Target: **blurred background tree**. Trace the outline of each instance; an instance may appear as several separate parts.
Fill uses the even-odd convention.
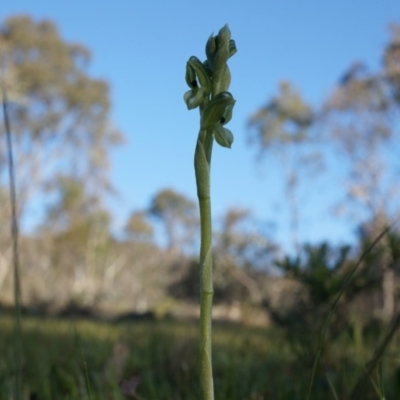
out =
[[[156,194],[151,201],[149,209],[149,214],[154,217],[162,223],[167,241],[167,247],[170,252],[176,253],[185,246],[192,244],[196,234],[196,229],[198,225],[197,207],[195,203],[183,195],[178,193],[172,189],[163,189]]]
[[[193,311],[198,299],[198,264],[194,246],[198,238],[198,209],[193,200],[171,188],[158,189],[142,209],[133,209],[125,221],[114,221],[105,201],[107,195],[115,194],[108,172],[110,150],[122,143],[123,137],[110,120],[110,94],[107,82],[89,75],[90,53],[83,45],[65,42],[52,22],[46,20],[36,21],[26,15],[7,19],[0,27],[1,77],[6,84],[10,99],[10,114],[15,144],[20,214],[22,223],[36,205],[40,205],[40,223],[22,231],[21,247],[24,296],[26,302],[54,304],[76,303],[83,306],[140,311],[156,310],[161,313],[182,303]],[[215,300],[220,305],[240,304],[261,309],[282,326],[303,326],[312,331],[316,328],[314,315],[324,315],[338,291],[350,267],[380,231],[398,215],[397,179],[398,171],[398,117],[400,101],[400,29],[394,25],[389,43],[384,47],[381,66],[374,72],[358,61],[351,65],[334,86],[325,100],[311,106],[289,80],[281,83],[276,94],[250,116],[248,138],[258,157],[279,166],[285,203],[287,202],[291,235],[284,244],[276,243],[270,230],[248,210],[237,207],[228,208],[215,219],[216,233],[214,237],[215,279]],[[331,330],[339,332],[358,315],[377,316],[387,321],[396,313],[399,293],[398,234],[396,230],[389,235],[363,263],[339,310]],[[329,180],[333,171],[340,179],[336,192],[345,194],[339,208],[358,230],[357,242],[351,249],[345,244],[305,244],[300,234],[305,223],[302,213],[303,203],[320,195],[313,190],[316,176]],[[10,245],[8,228],[9,210],[4,206],[0,211],[0,278],[1,300],[6,299],[10,286]],[[5,158],[5,149],[0,142],[0,200],[7,202]]]
[[[122,135],[113,125],[110,120],[109,86],[104,80],[93,78],[87,73],[91,58],[89,50],[80,44],[68,43],[61,38],[55,25],[49,19],[37,22],[27,15],[8,18],[0,27],[0,48],[2,76],[10,93],[10,113],[18,174],[18,196],[21,217],[28,202],[40,191],[57,191],[58,172],[85,183],[87,193],[98,196],[105,190],[110,190],[111,186],[107,173],[109,165],[108,159],[109,151],[116,145],[121,143]],[[1,182],[4,182],[5,148],[0,145]]]
[[[294,319],[301,321],[308,307],[314,308],[318,305],[328,304],[343,282],[344,260],[343,256],[346,246],[335,251],[326,243],[319,246],[300,245],[298,234],[301,209],[299,198],[299,178],[317,169],[321,172],[335,171],[341,180],[337,191],[345,194],[343,201],[335,206],[335,211],[345,215],[359,227],[359,244],[354,248],[358,255],[393,221],[399,217],[400,206],[398,193],[399,149],[399,135],[398,122],[400,99],[400,27],[395,25],[391,27],[391,38],[383,50],[381,67],[374,71],[369,70],[362,62],[354,62],[341,77],[328,96],[319,107],[310,107],[289,82],[281,83],[279,95],[273,97],[250,117],[248,123],[250,128],[249,140],[262,157],[268,154],[271,160],[273,151],[280,155],[278,162],[285,174],[285,192],[290,210],[290,224],[293,245],[298,256],[289,256],[277,262],[284,274],[299,282],[306,291],[306,298],[294,305],[291,312],[296,313]],[[381,285],[381,316],[387,321],[391,319],[396,311],[395,300],[398,295],[398,273],[395,269],[393,250],[396,246],[390,233],[383,239],[359,273],[356,293],[362,292],[369,293],[369,288]],[[337,254],[337,263],[329,262],[328,255]],[[309,196],[313,194],[311,184],[305,194]],[[274,310],[270,310],[278,321],[280,316]],[[315,301],[316,292],[323,297]],[[373,308],[378,307],[375,301]]]
[[[321,117],[328,141],[332,142],[337,154],[337,159],[345,169],[344,186],[345,201],[341,203],[339,209],[362,226],[363,237],[374,238],[394,220],[400,216],[399,188],[398,182],[400,133],[398,128],[399,106],[400,57],[399,53],[400,43],[399,26],[393,25],[390,40],[383,50],[381,66],[378,70],[372,71],[361,62],[355,62],[343,75],[332,93],[324,103]],[[392,319],[395,309],[394,304],[395,292],[393,263],[389,262],[390,254],[387,236],[381,244],[387,251],[381,254],[380,267],[383,271],[382,290],[383,303],[382,308],[383,317],[387,320]]]
[[[125,226],[125,232],[129,240],[132,240],[137,242],[152,243],[154,239],[154,228],[147,219],[146,211],[133,211],[129,217],[127,222]]]
[[[268,101],[266,105],[262,107],[253,114],[248,121],[249,130],[249,143],[257,148],[259,158],[268,155],[269,159],[276,153],[278,160],[284,171],[284,188],[286,200],[289,206],[290,214],[289,220],[292,244],[296,251],[300,251],[299,234],[300,213],[299,192],[299,178],[309,167],[314,166],[320,159],[318,152],[310,151],[310,145],[315,139],[312,135],[311,127],[315,119],[314,112],[290,82],[282,81],[279,87],[279,94]]]
[[[278,251],[278,246],[271,241],[260,221],[253,216],[250,210],[238,208],[232,208],[227,210],[220,220],[215,230],[214,245],[214,299],[216,303],[244,303],[256,306],[261,306],[263,299],[265,282],[268,278],[274,258]],[[198,302],[200,288],[199,283],[199,265],[197,258],[189,258],[181,265],[175,264],[175,270],[180,270],[178,278],[170,287],[169,291],[173,297]]]
[[[58,235],[69,233],[83,229],[84,221],[89,215],[102,214],[107,219],[101,208],[104,193],[111,193],[112,185],[108,178],[109,152],[115,145],[120,144],[123,136],[110,122],[109,86],[104,80],[93,78],[87,73],[90,62],[90,51],[81,45],[67,42],[61,38],[55,25],[49,20],[35,21],[29,16],[8,17],[0,26],[0,44],[1,78],[5,84],[10,99],[9,110],[14,145],[17,182],[17,192],[20,222],[24,222],[25,211],[45,195],[48,199],[57,198],[56,203],[49,207],[44,223],[47,233],[52,231]],[[3,141],[0,145],[0,186],[6,185],[5,150]],[[75,252],[79,249],[71,242],[67,247]],[[93,232],[92,225],[85,235],[87,240],[89,231]],[[85,237],[80,245],[86,247]],[[2,232],[9,225],[2,224]],[[2,126],[0,132],[4,134]]]
[[[216,233],[215,244],[215,279],[220,281],[220,287],[225,280],[225,286],[235,285],[239,288],[235,291],[228,287],[226,291],[235,300],[248,301],[253,304],[261,305],[263,297],[263,278],[270,273],[271,266],[274,258],[277,254],[278,248],[277,244],[273,243],[261,223],[255,219],[250,210],[238,208],[232,208],[227,210],[220,220],[219,229]]]

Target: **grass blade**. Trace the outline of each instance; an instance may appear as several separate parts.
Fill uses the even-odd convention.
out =
[[[85,359],[82,348],[81,343],[80,337],[77,331],[76,327],[74,328],[75,334],[75,340],[77,347],[78,347],[82,362],[84,370],[85,378],[86,392],[87,390],[88,399],[91,400],[91,391],[89,377],[86,360]]]
[[[17,212],[17,202],[15,178],[15,169],[13,155],[13,150],[10,123],[9,119],[7,94],[4,79],[2,81],[2,97],[3,115],[6,137],[7,160],[9,175],[9,187],[11,210],[11,229],[14,281],[14,296],[15,316],[14,339],[15,382],[14,388],[15,400],[22,400],[22,365],[23,359],[22,340],[21,317],[21,292],[19,264],[19,234]]]
[[[340,300],[345,291],[353,279],[356,272],[364,259],[368,253],[370,253],[377,244],[384,236],[400,219],[398,219],[389,226],[382,231],[367,248],[361,255],[358,260],[356,264],[350,272],[347,278],[335,300],[332,305],[330,310],[322,326],[321,332],[319,336],[316,355],[313,363],[311,375],[306,396],[306,400],[310,400],[312,387],[314,382],[315,376],[322,350],[323,342],[326,332]]]

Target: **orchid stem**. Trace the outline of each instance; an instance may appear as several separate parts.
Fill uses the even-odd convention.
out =
[[[222,147],[230,148],[233,142],[233,135],[231,131],[223,126],[232,119],[232,112],[235,102],[232,94],[228,92],[231,77],[227,61],[237,51],[235,43],[231,38],[231,32],[226,24],[219,32],[217,36],[211,36],[208,40],[206,46],[207,61],[202,62],[195,56],[190,57],[187,63],[185,79],[190,89],[184,95],[184,100],[189,110],[199,108],[200,112],[200,129],[197,140],[194,161],[197,190],[200,212],[201,241],[200,248],[200,273],[201,281],[200,296],[200,338],[201,388],[203,400],[214,400],[214,394],[212,364],[212,316],[213,286],[212,243],[212,230],[210,184],[210,173],[212,149],[214,140]]]
[[[200,210],[201,232],[200,261],[201,273],[201,307],[200,311],[201,361],[201,384],[204,400],[214,400],[213,376],[212,367],[212,309],[213,293],[212,248],[212,232],[211,211],[210,188],[210,164],[212,141],[206,146],[206,135],[204,131],[199,133],[195,154],[195,169],[197,189]],[[210,155],[208,160],[207,153]]]

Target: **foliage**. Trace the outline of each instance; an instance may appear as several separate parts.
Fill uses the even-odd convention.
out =
[[[46,215],[43,224],[43,228],[50,229],[54,232],[62,232],[71,229],[75,226],[84,224],[85,220],[100,223],[107,231],[109,228],[110,220],[110,216],[106,210],[101,208],[100,199],[93,195],[87,194],[87,189],[84,181],[80,181],[64,175],[57,176],[57,184],[55,188],[55,199],[53,203],[48,206]]]
[[[319,246],[304,245],[303,250],[303,257],[297,256],[293,258],[286,256],[284,260],[276,263],[286,274],[287,276],[298,280],[306,286],[311,302],[316,306],[327,302],[333,298],[338,292],[343,285],[344,276],[340,276],[340,272],[343,272],[343,268],[350,250],[349,246],[340,247],[337,251],[332,251],[327,243],[324,243]]]
[[[109,86],[104,80],[92,78],[87,72],[90,61],[90,52],[83,45],[67,43],[61,38],[55,25],[49,19],[37,22],[27,15],[8,18],[0,27],[0,50],[4,73],[3,77],[10,95],[11,106],[9,110],[18,168],[18,191],[19,203],[22,211],[29,201],[42,190],[57,187],[59,171],[76,180],[85,180],[88,192],[98,195],[111,186],[107,175],[109,150],[121,141],[122,136],[111,124],[109,115],[110,111]],[[4,164],[4,148],[0,146],[0,163]],[[1,175],[1,182],[5,178]]]
[[[155,217],[163,223],[168,244],[168,249],[171,251],[177,251],[179,247],[189,243],[193,240],[194,233],[194,229],[197,225],[196,207],[194,202],[183,195],[178,193],[171,189],[163,189],[156,194],[151,201],[149,209],[149,214]]]
[[[216,263],[214,273],[213,285],[214,293],[213,299],[215,304],[228,304],[236,302],[244,303],[260,294],[260,289],[257,285],[255,274],[250,271],[239,271],[237,266]],[[197,304],[199,300],[200,287],[199,276],[199,264],[197,260],[189,259],[185,260],[181,259],[175,262],[172,266],[172,270],[179,274],[177,279],[169,286],[168,291],[171,296],[178,299]],[[255,293],[250,292],[251,289],[255,289]]]
[[[219,297],[226,301],[233,301],[250,302],[254,304],[261,304],[263,296],[263,283],[270,271],[273,260],[277,253],[278,246],[274,244],[260,226],[260,221],[256,220],[248,209],[231,208],[226,211],[222,217],[219,228],[215,236],[215,275],[216,291],[220,293]]]
[[[101,196],[111,188],[107,174],[109,149],[120,142],[122,136],[111,124],[109,116],[110,108],[108,84],[103,80],[91,78],[86,71],[90,61],[90,53],[85,47],[63,41],[55,25],[47,20],[37,22],[27,16],[9,17],[0,27],[0,54],[2,62],[2,74],[3,100],[8,111],[5,119],[10,121],[15,162],[18,170],[17,193],[18,217],[20,222],[25,215],[24,211],[41,194],[53,195],[59,202],[49,206],[43,226],[48,240],[55,243],[55,254],[48,254],[52,260],[53,267],[65,267],[70,271],[72,262],[75,269],[81,268],[99,247],[89,245],[93,238],[108,229],[109,219],[108,213],[100,206]],[[0,145],[0,186],[4,186],[5,174],[6,149]],[[3,262],[5,280],[9,269],[8,259]],[[7,252],[7,245],[2,250]],[[20,257],[26,259],[25,254]]]
[[[287,278],[297,281],[301,289],[297,299],[290,308],[286,310],[275,309],[267,298],[265,304],[276,322],[287,329],[291,335],[299,330],[315,336],[320,328],[321,322],[342,289],[346,288],[341,301],[338,305],[334,322],[330,328],[331,338],[335,338],[351,325],[354,320],[354,316],[360,306],[357,302],[361,297],[366,296],[360,304],[364,303],[372,291],[379,287],[381,280],[381,275],[377,274],[376,266],[372,261],[374,251],[368,252],[366,258],[354,278],[347,284],[348,277],[356,264],[359,257],[370,244],[365,242],[359,252],[351,254],[350,246],[342,246],[336,249],[326,243],[316,246],[304,245],[300,255],[292,257],[287,256],[280,260],[276,261],[276,265],[280,268]],[[361,323],[361,318],[356,320]]]
[[[314,118],[312,109],[302,98],[289,82],[283,81],[280,85],[278,96],[272,98],[268,103],[253,114],[248,121],[250,127],[255,128],[251,140],[256,143],[260,149],[265,151],[275,145],[286,147],[287,144],[294,143],[298,143],[307,140],[308,133],[307,130],[312,123]]]
[[[377,70],[372,70],[359,61],[353,63],[341,77],[319,107],[310,107],[289,83],[282,84],[279,94],[270,100],[249,118],[251,141],[262,154],[271,154],[274,149],[281,151],[280,169],[286,172],[286,195],[290,208],[290,224],[293,245],[299,257],[286,260],[286,264],[295,279],[307,288],[306,293],[311,304],[316,304],[314,297],[322,296],[322,304],[336,291],[342,279],[321,252],[322,246],[315,255],[309,249],[300,246],[298,232],[303,212],[300,206],[299,183],[302,173],[312,164],[315,168],[316,154],[328,171],[324,176],[326,183],[338,178],[342,184],[343,201],[335,207],[336,214],[349,216],[358,226],[369,226],[369,241],[375,237],[399,215],[398,188],[398,129],[400,60],[399,45],[400,41],[399,26],[393,25],[391,36],[382,53],[382,62]],[[394,316],[396,295],[397,276],[390,261],[390,253],[386,242],[385,251],[371,252],[358,279],[354,293],[365,292],[379,283],[382,287],[377,296],[382,300],[382,313],[388,321]],[[316,195],[314,178],[304,196]],[[361,238],[358,251],[362,251],[369,244]],[[374,311],[378,308],[376,300],[373,306],[365,295],[364,304],[371,304]],[[314,255],[319,257],[320,266],[316,268]],[[299,253],[310,263],[304,265]],[[303,268],[303,272],[294,274]]]
[[[249,143],[258,150],[259,158],[266,156],[270,160],[277,157],[283,173],[285,195],[290,211],[290,227],[292,238],[292,244],[298,252],[299,248],[300,206],[299,196],[300,182],[303,175],[313,173],[321,169],[321,150],[315,147],[316,137],[312,128],[318,118],[315,111],[303,98],[290,82],[285,81],[280,83],[279,93],[254,113],[248,120],[249,134]]]
[[[95,321],[40,319],[26,316],[24,324],[24,346],[25,350],[24,395],[44,400],[68,398],[72,399],[123,399],[122,391],[127,394],[126,398],[157,400],[182,399],[198,399],[200,390],[197,381],[198,367],[195,361],[198,353],[197,344],[198,330],[196,324],[189,322],[155,321],[116,325]],[[273,398],[280,400],[297,400],[304,399],[306,379],[310,368],[305,358],[297,356],[296,346],[306,346],[300,342],[289,344],[277,329],[253,328],[229,324],[217,325],[214,330],[214,343],[215,383],[219,399],[244,400],[260,400]],[[347,399],[363,367],[372,351],[373,343],[366,343],[357,351],[353,344],[344,338],[325,353],[324,361],[325,368],[318,371],[312,399],[333,399],[327,375],[335,388],[340,399]],[[3,328],[0,333],[0,351],[3,357],[0,363],[0,400],[10,398],[10,384],[12,377],[9,361],[11,357],[9,343],[12,332],[12,323],[10,318],[2,316],[0,321]],[[397,377],[400,367],[397,357],[385,357],[382,364],[383,385],[388,398],[395,398],[399,388]],[[88,370],[89,392],[85,382],[85,365]],[[394,345],[391,350],[395,353],[399,349]],[[375,383],[379,375],[373,375],[372,379]],[[375,394],[372,387],[370,394]]]
[[[391,27],[391,40],[384,50],[383,61],[385,73],[384,79],[385,78],[389,86],[390,93],[394,101],[400,106],[400,39],[400,25],[393,24]]]
[[[227,210],[221,218],[218,226],[215,230],[214,261],[214,274],[213,279],[214,303],[232,303],[236,302],[257,304],[261,304],[263,296],[263,282],[268,279],[268,274],[278,247],[273,244],[259,226],[260,222],[255,219],[249,210],[234,208]],[[177,271],[178,278],[169,288],[169,293],[174,297],[191,301],[198,301],[200,286],[198,279],[199,263],[190,258],[178,260],[174,263],[173,270]]]
[[[381,68],[375,71],[370,69],[362,62],[354,62],[343,75],[330,95],[326,100],[321,111],[321,118],[329,140],[335,147],[339,156],[347,168],[347,175],[344,187],[348,205],[353,204],[352,216],[357,218],[370,219],[380,214],[395,218],[398,213],[397,174],[395,146],[399,139],[398,135],[397,122],[399,102],[397,98],[398,72],[399,60],[397,50],[399,40],[398,29],[393,28],[392,37],[383,50]]]
[[[304,398],[306,380],[316,353],[316,333],[356,262],[399,209],[395,195],[397,178],[390,150],[398,139],[396,117],[400,106],[399,31],[394,26],[391,41],[384,49],[382,67],[375,72],[356,62],[341,78],[320,111],[309,106],[291,84],[282,82],[278,94],[250,118],[254,143],[262,154],[279,154],[286,173],[286,193],[292,208],[291,227],[297,231],[301,209],[297,193],[300,176],[323,152],[318,145],[334,144],[343,167],[348,167],[347,194],[363,213],[357,246],[335,248],[328,244],[301,246],[295,234],[293,239],[297,252],[276,260],[278,247],[261,231],[249,210],[227,209],[215,234],[213,286],[210,291],[211,227],[209,207],[209,174],[213,139],[222,147],[232,147],[233,133],[225,127],[231,118],[235,101],[228,91],[231,76],[226,61],[237,51],[227,26],[207,41],[205,62],[191,56],[186,66],[186,81],[190,90],[183,95],[188,109],[200,107],[200,130],[195,157],[198,192],[206,234],[200,263],[183,253],[196,239],[194,232],[199,223],[195,203],[170,187],[155,194],[146,210],[134,210],[125,223],[125,235],[112,237],[111,216],[103,203],[103,195],[112,190],[107,174],[109,149],[123,138],[111,123],[108,83],[88,75],[90,54],[83,46],[65,42],[51,21],[36,22],[28,16],[6,19],[0,29],[0,53],[4,69],[2,78],[10,98],[10,109],[19,174],[20,217],[38,192],[46,195],[47,205],[41,226],[30,235],[23,231],[21,239],[21,261],[25,304],[58,316],[83,309],[88,317],[101,311],[111,314],[167,315],[176,308],[196,317],[189,300],[198,299],[200,289],[199,272],[201,268],[206,297],[213,291],[215,303],[236,303],[245,314],[248,306],[263,305],[279,329],[259,330],[234,325],[216,326],[214,334],[214,375],[218,398],[255,400],[264,398],[291,399]],[[113,328],[105,323],[73,322],[78,332],[71,332],[71,322],[24,318],[24,397],[39,398],[122,398],[122,394],[139,399],[199,398],[197,358],[198,331],[189,322],[157,321]],[[327,342],[321,343],[322,367],[316,374],[313,397],[326,399],[335,391],[338,398],[346,398],[368,379],[400,323],[398,311],[400,240],[398,231],[393,230],[364,257],[357,274],[347,287],[332,319]],[[10,320],[2,317],[0,376],[0,398],[11,398],[15,361],[10,349],[11,337]],[[0,300],[11,303],[10,244],[4,228],[11,215],[4,206],[0,211]],[[400,367],[396,359],[383,360],[383,376],[376,378],[391,398],[400,391],[396,380]],[[169,249],[163,249],[156,241],[150,215],[164,225]],[[0,201],[6,202],[4,166],[5,150],[0,144]],[[378,347],[368,341],[376,342],[391,319],[390,329]],[[270,276],[275,264],[284,276]]]
[[[139,242],[145,242],[145,243],[153,241],[154,230],[152,226],[146,219],[146,211],[134,211],[130,215],[125,227],[125,232],[129,238],[131,240]]]
[[[215,248],[216,258],[222,258],[240,268],[245,269],[265,270],[269,268],[273,258],[278,248],[272,241],[264,231],[260,221],[255,218],[250,210],[238,208],[230,208],[222,215],[218,229],[215,236],[216,243]]]

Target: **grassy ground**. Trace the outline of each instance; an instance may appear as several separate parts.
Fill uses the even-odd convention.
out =
[[[198,372],[198,326],[196,322],[146,321],[114,325],[102,322],[37,318],[29,317],[23,321],[24,345],[23,391],[26,399],[46,400],[67,399],[95,399],[182,400],[199,399]],[[309,350],[314,344],[295,340],[290,343],[280,331],[245,327],[229,324],[216,324],[214,331],[214,367],[216,400],[304,399],[312,359]],[[346,399],[372,349],[343,337],[341,343],[333,344],[324,353],[323,365],[316,378],[312,399],[335,399],[330,384],[334,386],[339,399]],[[11,399],[14,379],[13,334],[13,322],[11,317],[3,316],[0,320],[0,399]],[[387,392],[387,399],[400,398],[399,375],[400,358],[393,344],[382,368],[383,382]],[[380,398],[372,388],[367,398]]]

